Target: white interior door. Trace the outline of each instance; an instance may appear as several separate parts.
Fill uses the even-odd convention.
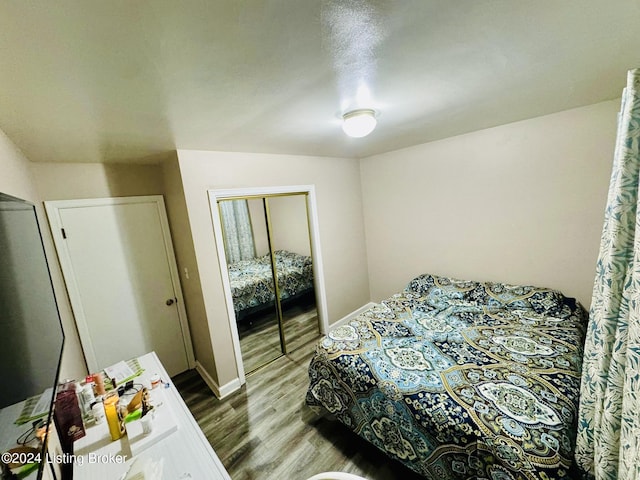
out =
[[[88,367],[93,372],[120,361],[155,351],[171,376],[188,369],[194,361],[173,251],[170,242],[162,196],[53,202],[45,202],[49,217]]]

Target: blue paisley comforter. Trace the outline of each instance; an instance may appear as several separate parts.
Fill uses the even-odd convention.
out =
[[[499,283],[464,281],[430,275],[423,275],[411,281],[404,291],[375,306],[348,323],[337,327],[321,340],[309,366],[310,383],[306,398],[307,404],[328,412],[368,441],[428,479],[571,479],[572,452],[575,440],[582,353],[587,314],[580,304],[556,291],[527,286],[514,286]]]
[[[252,259],[239,261],[229,265],[228,269],[235,313],[266,305],[272,305],[275,299],[275,292],[270,254]],[[275,254],[278,285],[281,300],[286,300],[307,291],[313,287],[313,267],[311,257],[283,250],[275,250]]]

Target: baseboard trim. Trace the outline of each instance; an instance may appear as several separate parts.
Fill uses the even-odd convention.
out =
[[[240,389],[243,386],[238,378],[235,379],[220,387],[215,380],[210,375],[200,362],[196,360],[195,365],[196,370],[201,376],[207,385],[217,398],[221,400]],[[373,302],[369,302],[362,306],[333,323],[329,325],[329,328],[333,328],[343,324],[347,323],[377,304]]]
[[[238,378],[235,379],[220,387],[203,366],[196,359],[195,366],[196,370],[201,376],[207,385],[220,401],[241,388],[241,384]]]
[[[369,302],[352,312],[343,317],[337,321],[329,325],[329,328],[333,328],[346,323],[350,321],[359,315],[363,313],[371,308],[377,304],[373,302]]]

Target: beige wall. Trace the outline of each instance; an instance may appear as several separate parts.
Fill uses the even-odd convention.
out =
[[[541,285],[559,289],[589,306],[612,161],[619,101],[610,101],[362,159],[361,165],[368,260],[372,299],[379,300],[401,289],[416,275],[427,272],[468,279],[489,280]]]
[[[254,243],[256,252],[256,256],[260,257],[269,253],[269,240],[267,232],[267,226],[266,222],[264,202],[262,198],[254,198],[248,200],[248,207],[251,220],[252,230],[254,237]]]
[[[61,200],[89,198],[153,195],[164,194],[168,218],[188,317],[195,357],[208,370],[215,371],[215,363],[213,357],[211,343],[206,341],[209,337],[193,245],[177,158],[174,153],[158,164],[39,163],[32,163],[31,168],[35,185],[43,200]],[[83,359],[81,347],[76,333],[74,338],[68,341],[68,350],[74,351]],[[65,293],[65,309],[75,331],[75,325],[68,300]],[[84,374],[72,376],[77,379]]]
[[[60,373],[61,378],[80,378],[84,376],[86,369],[82,352],[79,347],[79,343],[75,325],[71,312],[59,265],[52,242],[40,196],[35,186],[34,178],[31,171],[31,164],[4,133],[0,130],[0,191],[29,201],[35,204],[41,228],[45,248],[62,323],[65,334],[65,344]]]
[[[329,322],[334,322],[369,301],[369,293],[363,225],[359,169],[358,160],[281,155],[215,152],[178,150],[178,157],[200,276],[204,300],[218,372],[210,372],[222,388],[237,377],[233,348],[207,195],[207,189],[314,184],[316,189],[320,237],[327,297]]]
[[[537,284],[557,288],[589,305],[612,158],[619,101],[611,101],[358,160],[281,155],[191,151],[182,150],[161,165],[31,164],[0,131],[0,191],[40,204],[39,215],[45,218],[39,201],[66,199],[157,194],[165,195],[197,360],[221,387],[234,380],[237,375],[207,196],[207,189],[312,184],[316,186],[329,321],[334,322],[370,300],[380,300],[403,288],[411,278],[425,271],[457,277]],[[52,260],[52,275],[67,338],[62,376],[78,378],[84,375],[84,363],[71,311],[48,229],[44,229],[46,250]]]
[[[157,165],[121,165],[66,163],[29,163],[34,186],[42,201],[161,194],[163,193],[163,180],[161,168]],[[70,304],[46,219],[46,215],[43,212],[43,230],[49,239],[52,257],[56,259],[56,269],[52,275],[56,289],[58,304],[66,334],[64,360],[63,364],[66,368],[64,378],[83,378],[87,373],[83,354]]]
[[[311,256],[306,195],[295,195],[275,196],[268,198],[271,227],[271,242],[274,250],[286,250],[304,255]],[[265,210],[263,199],[249,199],[248,202],[251,219],[254,242],[256,250],[256,256],[260,257],[269,253],[269,241],[265,217]]]
[[[0,165],[1,169],[0,182],[0,191],[7,194],[27,200],[33,203],[39,202],[39,198],[35,189],[29,166],[29,162],[7,136],[0,129]]]
[[[71,163],[32,163],[32,169],[37,189],[43,200],[60,200],[130,196],[164,194],[163,172],[161,167],[156,164],[145,165],[129,164]]]
[[[212,348],[202,292],[189,219],[177,157],[165,161],[162,165],[166,207],[183,292],[195,358],[208,372],[215,372],[216,368]]]
[[[311,252],[309,233],[309,226],[307,216],[306,195],[294,195],[292,196],[284,196],[274,197],[269,199],[269,206],[272,228],[272,243],[274,250],[285,250],[309,256]]]

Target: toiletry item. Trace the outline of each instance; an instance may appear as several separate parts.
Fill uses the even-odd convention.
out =
[[[102,400],[99,396],[98,398],[91,408],[92,415],[94,419],[94,424],[101,424],[105,417],[104,407],[102,403]]]
[[[93,424],[95,421],[91,407],[95,402],[95,398],[93,390],[93,386],[90,384],[86,384],[81,388],[79,396],[82,414],[85,425],[89,424]]]
[[[157,374],[153,374],[150,379],[151,387],[153,389],[159,386],[161,382],[160,376],[156,373]]]
[[[85,436],[85,431],[81,411],[76,392],[76,383],[69,381],[58,386],[56,395],[54,415],[56,425],[61,442],[68,446],[72,445],[74,441]]]
[[[93,374],[93,378],[95,385],[95,395],[105,395],[106,391],[105,391],[103,374],[100,371],[99,373],[95,373]]]
[[[146,387],[142,389],[141,408],[141,414],[143,417],[149,413],[153,408],[151,404],[150,394],[148,389]]]
[[[140,419],[140,420],[142,427],[143,434],[147,435],[151,433],[153,429],[153,423],[155,415],[154,412],[151,412]]]
[[[110,391],[104,396],[103,401],[105,415],[112,440],[116,440],[124,436],[126,429],[124,421],[119,408],[119,397],[117,391]]]

